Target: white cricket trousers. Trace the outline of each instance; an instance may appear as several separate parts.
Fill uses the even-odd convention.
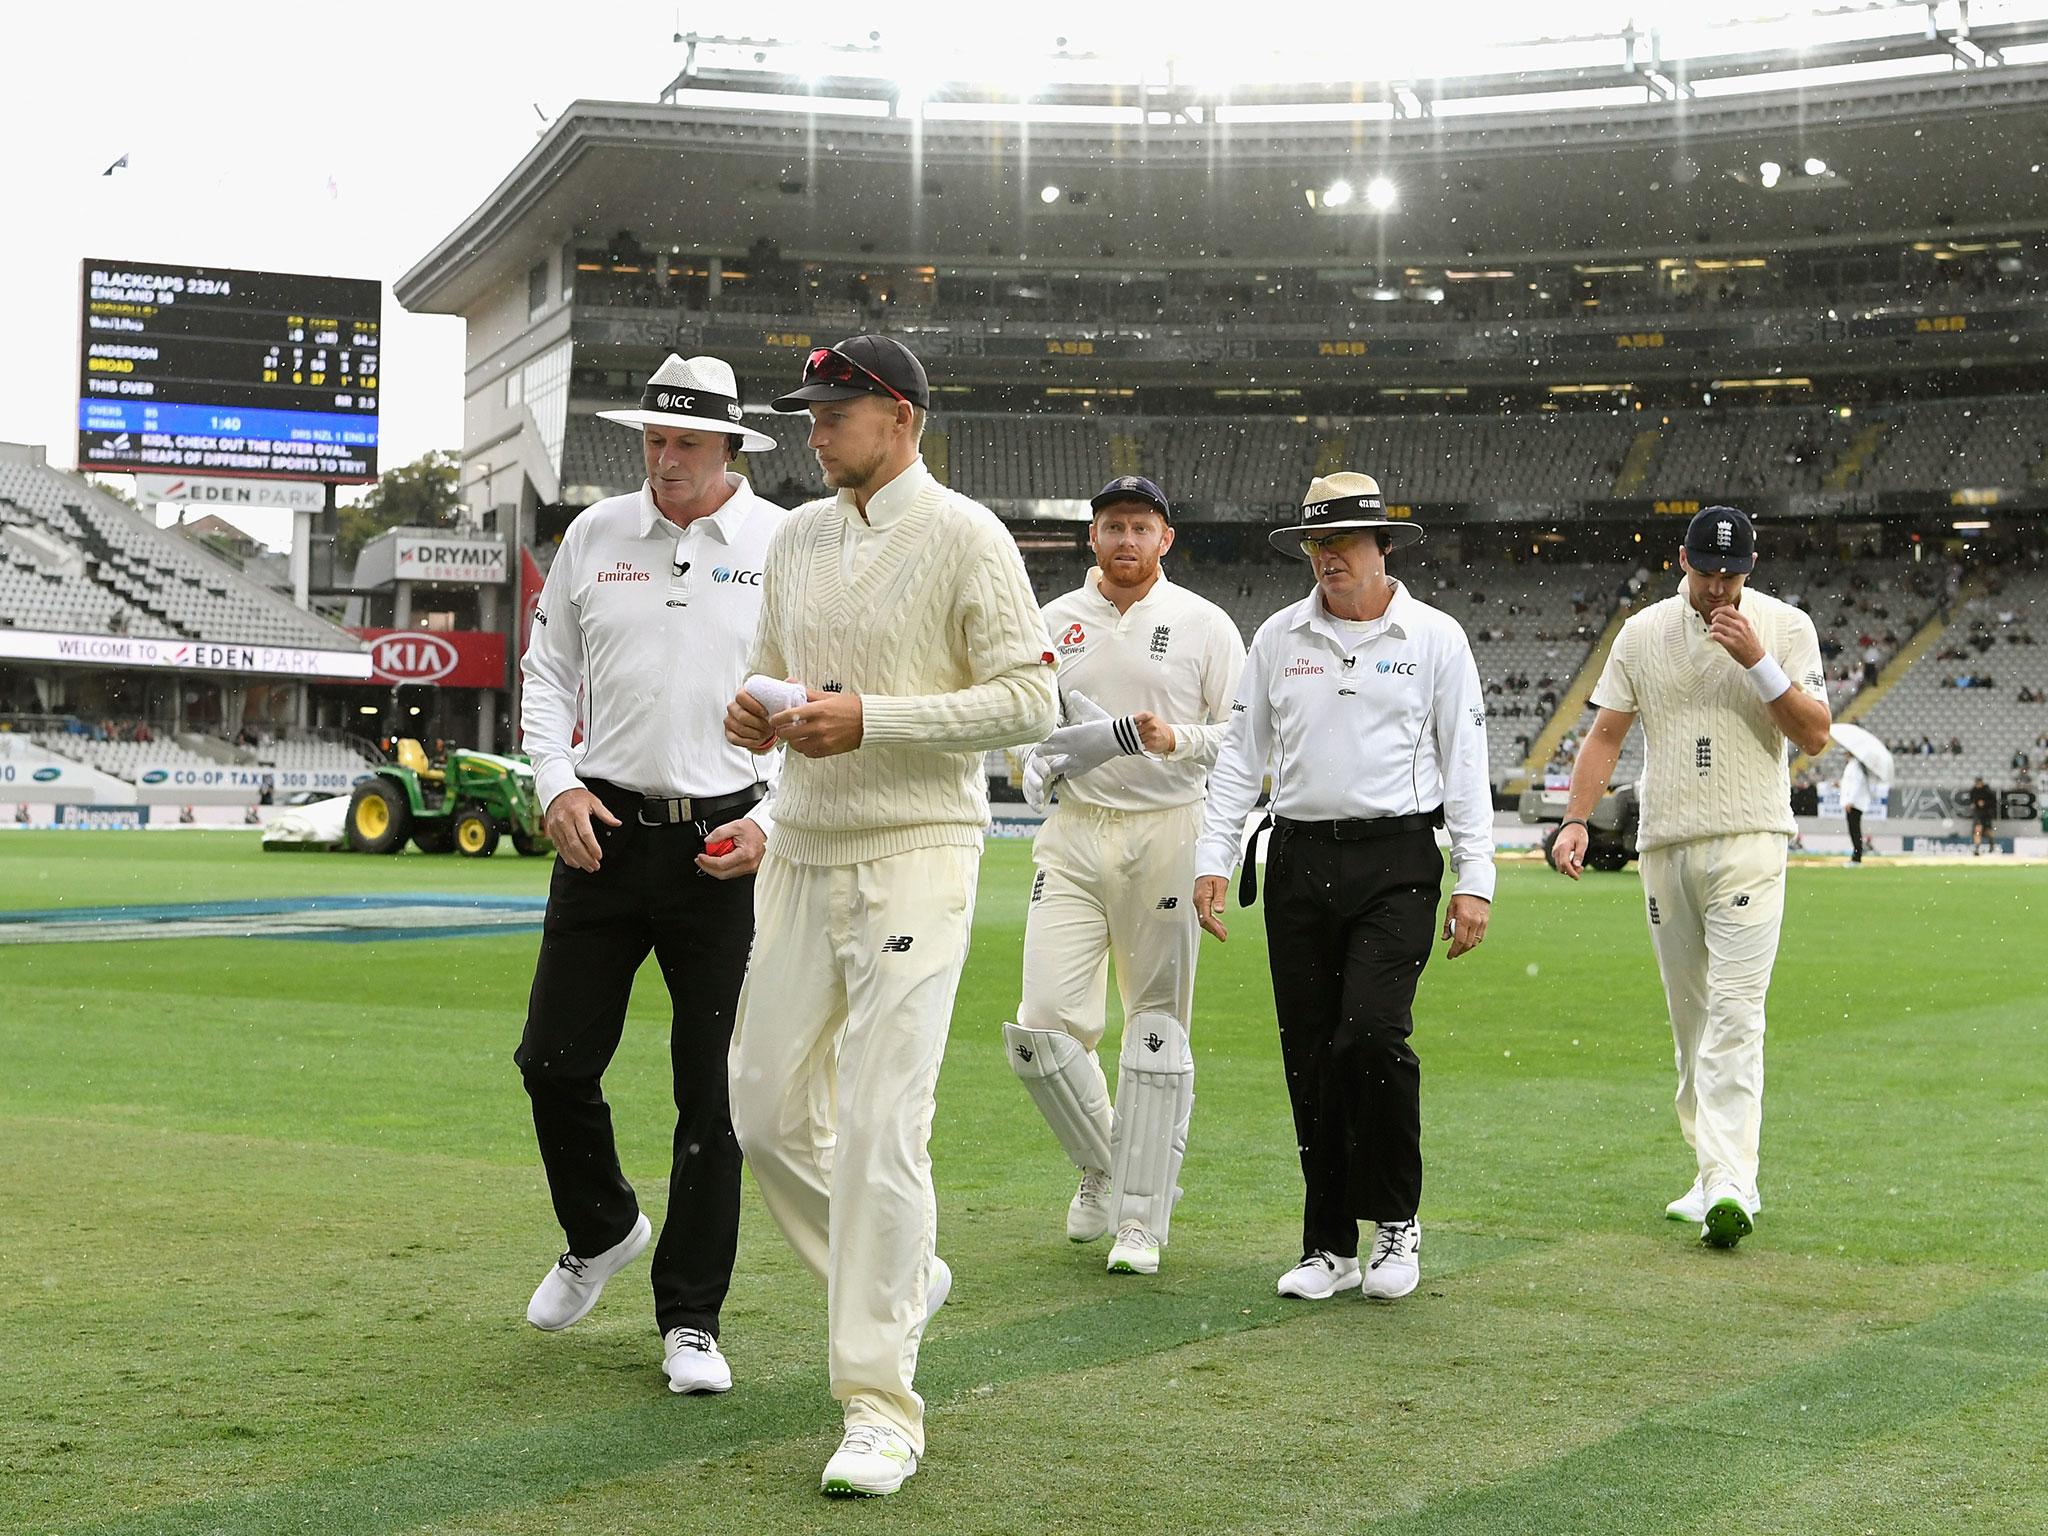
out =
[[[740,1000],[729,1060],[733,1128],[766,1206],[799,1258],[827,1283],[830,1381],[847,1423],[893,1427],[923,1454],[923,1401],[912,1389],[936,1238],[936,1205],[928,1146],[937,1080],[971,928],[981,849],[946,846],[917,850],[851,866],[813,866],[767,855],[757,875],[754,952]]]
[[[1703,1188],[1731,1182],[1753,1207],[1757,1199],[1766,997],[1779,943],[1784,904],[1787,839],[1783,834],[1759,832],[1698,839],[1650,850],[1640,859],[1647,914],[1673,1029],[1677,1074],[1676,1110],[1683,1136],[1695,1152]]]
[[[1105,1033],[1108,964],[1113,955],[1125,1019],[1141,1011],[1166,1013],[1189,1026],[1201,933],[1191,905],[1196,843],[1202,828],[1202,802],[1156,811],[1120,812],[1062,800],[1039,829],[1033,850],[1036,870],[1026,922],[1020,1026],[1029,1029],[1066,1032],[1092,1053]]]

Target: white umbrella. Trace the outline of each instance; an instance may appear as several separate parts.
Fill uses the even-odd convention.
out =
[[[1852,723],[1835,723],[1830,728],[1830,737],[1849,754],[1861,763],[1874,783],[1887,785],[1893,777],[1893,757],[1889,748],[1871,731]]]

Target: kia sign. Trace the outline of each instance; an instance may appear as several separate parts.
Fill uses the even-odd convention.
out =
[[[352,631],[371,642],[369,654],[374,682],[386,684],[437,684],[444,687],[501,689],[506,686],[506,637],[492,632],[398,630],[363,628]]]
[[[371,643],[372,674],[379,679],[402,683],[424,683],[439,682],[455,670],[460,657],[452,643],[431,633],[406,631],[386,635]]]
[[[438,584],[497,585],[507,581],[508,567],[506,548],[502,542],[458,539],[402,533],[395,539],[395,580]]]

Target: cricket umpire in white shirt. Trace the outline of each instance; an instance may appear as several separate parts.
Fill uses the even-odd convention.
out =
[[[1638,840],[1648,923],[1667,999],[1675,1046],[1678,1120],[1698,1166],[1694,1185],[1665,1209],[1672,1219],[1700,1222],[1704,1242],[1730,1248],[1751,1232],[1757,1213],[1765,1000],[1779,942],[1789,839],[1793,835],[1787,742],[1817,757],[1828,745],[1831,716],[1815,627],[1805,612],[1747,586],[1756,558],[1754,525],[1732,507],[1708,507],[1691,520],[1679,555],[1685,576],[1677,594],[1644,608],[1625,622],[1591,698],[1599,712],[1575,763],[1565,819],[1551,849],[1554,867],[1576,880],[1583,870],[1587,817],[1603,795],[1629,729],[1640,717],[1647,741]]]
[[[1093,498],[1089,541],[1097,562],[1082,586],[1043,609],[1069,723],[1029,755],[1026,796],[1041,812],[1056,785],[1059,803],[1037,833],[1024,945],[1023,994],[1016,1022],[1003,1025],[1008,1059],[1081,1176],[1067,1215],[1067,1237],[1085,1243],[1116,1231],[1107,1266],[1111,1273],[1155,1273],[1168,1234],[1192,1108],[1194,1065],[1188,1037],[1200,933],[1188,898],[1208,770],[1221,744],[1245,653],[1236,625],[1219,606],[1165,578],[1160,561],[1174,543],[1170,504],[1156,483],[1127,475],[1109,482]],[[1125,1025],[1114,1114],[1096,1049],[1106,1028],[1106,979],[1113,954]]]
[[[677,1114],[667,1212],[651,1273],[668,1383],[675,1392],[724,1392],[732,1377],[716,1341],[738,1240],[740,1156],[728,1115],[727,1052],[753,930],[753,883],[768,827],[760,759],[724,739],[724,706],[743,677],[761,606],[761,574],[771,537],[788,514],[758,498],[728,463],[739,451],[772,449],[773,439],[744,427],[732,368],[717,359],[669,357],[649,382],[637,408],[598,414],[641,431],[647,480],[638,492],[598,502],[576,517],[548,574],[523,664],[522,730],[557,853],[523,1039],[517,1053],[566,1250],[532,1297],[528,1320],[546,1331],[567,1328],[589,1312],[608,1278],[647,1247],[651,1226],[619,1164],[601,1079],[620,1042],[633,978],[652,949],[672,999],[671,1053]]]
[[[1454,619],[1418,600],[1385,571],[1388,551],[1423,537],[1417,524],[1386,518],[1377,482],[1362,474],[1341,473],[1312,482],[1298,521],[1269,535],[1275,546],[1312,562],[1317,589],[1267,620],[1255,636],[1234,707],[1232,726],[1212,773],[1194,897],[1200,924],[1220,941],[1228,937],[1220,915],[1247,818],[1272,765],[1272,837],[1264,911],[1279,1032],[1305,1184],[1302,1260],[1278,1280],[1279,1294],[1317,1301],[1354,1287],[1386,1300],[1406,1295],[1419,1283],[1420,1065],[1410,1043],[1413,998],[1434,937],[1448,938],[1452,960],[1484,941],[1495,884],[1483,693],[1467,637]],[[1436,921],[1444,864],[1433,833],[1441,825],[1448,833],[1455,885],[1441,930]],[[1377,1224],[1371,1257],[1360,1272],[1358,1221]],[[1253,849],[1246,847],[1246,905],[1253,895]]]

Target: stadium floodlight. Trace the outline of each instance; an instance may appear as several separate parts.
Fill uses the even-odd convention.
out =
[[[1777,162],[1768,160],[1760,163],[1758,169],[1762,186],[1767,189],[1775,187],[1783,173],[1783,167]]]
[[[1384,212],[1390,210],[1397,200],[1398,192],[1394,183],[1384,175],[1371,179],[1366,190],[1366,199],[1370,207],[1377,211]]]
[[[1062,195],[1061,190],[1057,185],[1047,184],[1040,189],[1039,198],[1043,204],[1050,205],[1057,203]]]
[[[1828,173],[1828,165],[1823,159],[1816,157],[1809,157],[1804,160],[1803,169],[1806,176],[1816,178],[1824,176]]]
[[[1350,182],[1341,179],[1331,183],[1324,190],[1322,197],[1323,205],[1329,208],[1346,206],[1354,199],[1354,189]]]

